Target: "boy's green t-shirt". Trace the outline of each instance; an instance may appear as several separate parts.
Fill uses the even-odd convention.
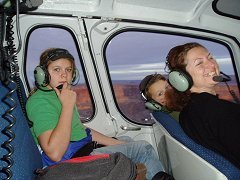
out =
[[[44,132],[48,130],[51,130],[55,128],[58,122],[61,112],[62,106],[60,101],[55,91],[44,91],[38,90],[31,96],[30,96],[28,100],[26,105],[26,109],[29,120],[33,122],[33,126],[31,129],[32,134],[36,143],[39,144],[37,138],[40,135]],[[74,108],[72,123],[72,127],[70,141],[77,141],[82,139],[86,137],[87,135],[85,130],[85,126],[81,123],[79,114],[76,105]]]

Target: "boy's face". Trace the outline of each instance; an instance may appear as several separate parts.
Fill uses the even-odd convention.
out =
[[[62,58],[57,60],[56,60],[52,62],[48,65],[48,70],[50,77],[50,82],[49,84],[50,88],[59,86],[60,85],[65,83],[66,81],[69,85],[70,84],[72,83],[73,69],[72,63],[71,61],[67,59]]]
[[[151,96],[152,99],[164,106],[166,105],[165,93],[167,89],[168,87],[169,89],[169,85],[167,81],[165,80],[159,80],[157,81],[150,86],[148,91]]]

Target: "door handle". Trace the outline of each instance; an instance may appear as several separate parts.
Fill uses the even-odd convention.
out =
[[[141,127],[127,127],[122,125],[119,127],[123,130],[128,131],[137,131],[141,130]]]

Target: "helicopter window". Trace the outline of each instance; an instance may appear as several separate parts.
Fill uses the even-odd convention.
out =
[[[159,73],[165,75],[167,78],[167,71],[165,68],[166,55],[172,47],[189,42],[198,42],[208,48],[218,62],[220,66],[221,71],[231,76],[232,81],[228,82],[230,88],[234,91],[237,96],[239,96],[239,91],[231,56],[229,50],[225,45],[209,40],[191,37],[182,36],[153,32],[125,31],[113,37],[109,42],[106,48],[106,60],[109,70],[109,72],[116,103],[120,112],[128,119],[136,123],[145,124],[152,124],[153,122],[150,118],[149,110],[145,109],[144,101],[140,94],[138,86],[141,80],[146,76],[150,74]],[[232,100],[234,99],[229,92],[225,83],[220,83],[217,87],[217,91],[221,98]]]
[[[223,16],[229,17],[231,18],[240,19],[240,14],[239,7],[240,9],[239,2],[238,0],[227,0],[229,1],[221,0],[214,0],[212,4],[213,6],[213,10],[217,13]]]
[[[89,90],[85,78],[83,68],[81,62],[81,56],[79,55],[75,41],[71,33],[67,30],[62,28],[48,27],[40,27],[34,29],[30,34],[28,38],[28,43],[26,55],[26,70],[25,74],[27,75],[28,87],[29,89],[33,89],[35,86],[34,76],[33,72],[35,67],[39,64],[39,58],[42,52],[46,49],[51,47],[64,48],[66,49],[74,56],[77,69],[79,73],[79,79],[77,84],[73,88],[77,93],[77,107],[81,117],[81,121],[84,122],[89,121],[93,115],[94,112]]]

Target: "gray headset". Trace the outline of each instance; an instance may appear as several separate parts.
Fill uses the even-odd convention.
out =
[[[46,66],[43,66],[39,65],[34,69],[34,73],[35,83],[38,88],[45,87],[50,83],[50,78],[51,78],[49,74]],[[57,48],[50,51],[49,52],[46,58],[45,62],[47,63],[49,60],[54,61],[61,58],[69,58],[73,60],[74,62],[74,57],[65,49]],[[73,76],[72,81],[73,84],[78,78],[79,80],[79,74],[76,68],[74,68]]]
[[[34,70],[34,73],[35,83],[37,86],[41,86],[44,87],[48,85],[49,83],[49,74],[45,67],[41,66],[37,66]]]
[[[145,97],[144,92],[145,94],[145,90],[147,86],[150,81],[154,76],[154,74],[146,76],[141,82],[140,81],[139,88],[141,95],[145,102],[145,107],[148,109],[155,111],[161,111],[163,107],[162,106],[162,105],[155,101],[151,99],[152,100],[149,100]]]
[[[157,102],[153,100],[146,100],[145,105],[146,108],[154,111],[161,111],[162,109],[162,105]]]
[[[172,70],[169,74],[168,80],[171,86],[176,89],[176,90],[180,92],[184,92],[188,90],[192,87],[193,83],[192,77],[189,74],[189,73],[181,71],[182,70]]]
[[[46,87],[50,82],[50,76],[47,69],[45,68],[47,67],[42,66],[38,66],[34,69],[34,73],[35,83],[37,87],[41,86],[42,87]],[[79,74],[77,70],[75,68],[74,70],[72,79],[72,83],[73,83],[77,80],[79,75],[77,74]]]

